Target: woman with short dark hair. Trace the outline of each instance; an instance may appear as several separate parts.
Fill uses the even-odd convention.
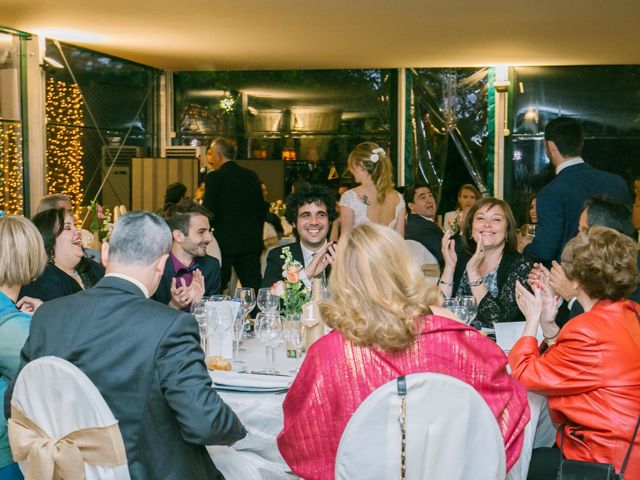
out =
[[[514,376],[531,390],[547,396],[551,420],[560,427],[555,443],[562,446],[562,454],[566,459],[612,464],[619,473],[640,412],[640,306],[626,298],[638,283],[637,244],[628,237],[606,227],[594,226],[568,242],[562,254],[562,265],[569,280],[575,283],[578,300],[586,312],[575,317],[560,330],[555,321],[557,303],[545,276],[541,276],[540,286],[534,284],[534,294],[518,285],[516,297],[526,319],[523,335],[509,352],[509,360]],[[528,479],[556,478],[560,460],[560,450],[534,449]],[[624,478],[640,478],[640,437],[636,437]],[[542,356],[535,335],[539,324],[549,349]]]

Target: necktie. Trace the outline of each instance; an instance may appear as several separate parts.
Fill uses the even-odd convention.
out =
[[[196,262],[189,267],[187,268],[181,268],[176,272],[175,277],[180,277],[189,273],[190,273],[199,268],[199,264]]]

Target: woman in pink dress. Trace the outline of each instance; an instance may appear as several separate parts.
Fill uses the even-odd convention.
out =
[[[506,370],[507,359],[497,345],[474,329],[452,318],[452,313],[435,306],[439,301],[438,288],[426,282],[421,271],[411,262],[403,238],[390,228],[363,222],[341,237],[329,283],[331,298],[320,305],[323,318],[334,330],[312,345],[284,402],[284,427],[278,438],[278,447],[286,462],[297,475],[308,480],[333,478],[337,450],[341,436],[351,416],[366,397],[382,385],[402,375],[424,372],[433,372],[453,376],[473,386],[486,401],[495,416],[504,439],[508,469],[517,461],[522,445],[524,428],[530,417],[525,388],[510,377]]]

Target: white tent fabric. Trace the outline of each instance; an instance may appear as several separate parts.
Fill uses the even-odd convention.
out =
[[[492,480],[505,478],[505,453],[503,440],[495,417],[482,397],[468,384],[449,376],[433,373],[406,375],[407,391],[406,425],[407,431],[406,456],[406,478],[411,480],[424,479],[446,479],[451,480],[474,479]],[[401,406],[401,400],[397,392],[397,384],[395,379],[377,389],[361,404],[349,422],[342,436],[336,459],[335,478],[343,480],[400,478],[401,434],[399,418]]]

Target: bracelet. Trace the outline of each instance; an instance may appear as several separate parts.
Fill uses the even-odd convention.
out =
[[[446,286],[453,287],[453,282],[447,282],[441,279],[439,279],[438,284],[442,284]]]
[[[546,337],[543,333],[543,337],[545,341],[550,342],[548,341],[553,341],[559,336],[560,330],[558,330],[558,331],[555,335],[551,337]]]
[[[481,277],[474,281],[469,281],[470,288],[471,287],[477,287],[483,284],[484,283],[482,278]]]

